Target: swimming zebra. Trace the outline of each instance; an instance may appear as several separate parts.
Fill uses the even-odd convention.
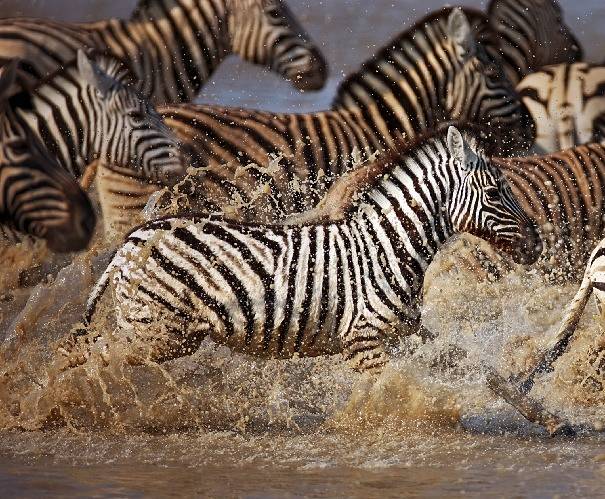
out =
[[[567,350],[591,295],[594,291],[598,316],[602,324],[605,324],[605,239],[603,239],[592,252],[588,261],[580,288],[569,305],[558,331],[550,341],[551,346],[545,350],[536,364],[523,379],[519,386],[520,391],[525,394],[529,393],[534,385],[535,377],[552,369],[552,364]],[[601,349],[592,349],[589,361],[599,375],[605,374],[605,351]]]
[[[489,28],[481,40],[489,49],[496,52],[502,60],[506,74],[513,84],[519,83],[525,76],[541,69],[543,66],[581,61],[583,57],[583,51],[580,43],[564,21],[561,6],[556,0],[493,0],[488,4],[487,15]]]
[[[89,200],[74,178],[57,164],[55,160],[47,155],[42,144],[31,134],[21,129],[10,108],[5,106],[5,95],[12,84],[16,74],[16,62],[4,66],[0,78],[0,157],[0,238],[13,241],[22,239],[25,234],[44,239],[51,250],[58,252],[78,251],[84,249],[91,239],[95,224],[95,215]]]
[[[81,49],[75,61],[43,80],[35,88],[10,96],[6,105],[11,109],[13,118],[23,130],[35,136],[44,147],[47,155],[54,157],[60,166],[77,179],[81,179],[92,162],[100,162],[107,169],[138,179],[143,187],[149,183],[172,185],[184,174],[186,163],[178,140],[152,106],[135,91],[122,64],[115,59],[96,54],[91,60]]]
[[[243,353],[286,359],[296,354],[311,356],[341,353],[359,370],[380,370],[388,358],[385,349],[403,335],[415,333],[419,327],[421,290],[425,270],[443,243],[456,232],[469,232],[482,236],[519,261],[532,262],[539,253],[540,240],[533,224],[517,204],[500,172],[489,165],[475,139],[452,128],[381,160],[391,167],[359,195],[344,219],[336,223],[289,226],[242,224],[210,220],[207,216],[172,217],[150,222],[129,234],[90,296],[85,322],[89,324],[108,285],[114,281],[118,322],[146,345],[153,360],[166,360],[193,352],[206,335]],[[68,354],[74,347],[75,337],[62,350]]]
[[[234,53],[253,63],[263,65],[280,74],[300,90],[317,90],[324,85],[327,75],[326,64],[323,57],[282,0],[140,0],[135,11],[129,20],[115,19],[83,24],[75,24],[28,18],[9,18],[0,20],[0,62],[16,58],[22,59],[21,72],[22,83],[30,86],[74,60],[78,49],[84,47],[97,49],[124,60],[142,95],[155,104],[192,101],[216,68],[229,54]]]
[[[535,151],[541,153],[552,152],[591,142],[599,142],[605,140],[605,66],[581,63],[548,66],[525,77],[517,86],[517,90],[532,116],[536,125]]]
[[[196,196],[206,202],[203,209],[235,211],[233,215],[249,220],[274,221],[290,213],[314,207],[332,181],[352,166],[351,155],[356,151],[362,153],[384,150],[395,145],[401,136],[411,139],[437,126],[444,120],[467,120],[488,126],[492,133],[491,141],[502,148],[529,146],[533,138],[531,121],[514,90],[497,65],[476,42],[471,23],[460,8],[442,10],[427,17],[389,43],[340,86],[332,111],[306,114],[287,114],[231,109],[189,104],[166,106],[159,109],[169,126],[209,164],[196,181]],[[275,152],[284,156],[279,164],[270,164],[268,156]]]

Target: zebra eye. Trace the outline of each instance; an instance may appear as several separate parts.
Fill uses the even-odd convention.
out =
[[[500,194],[498,189],[494,187],[485,190],[485,195],[487,200],[492,202],[496,202],[500,200]]]

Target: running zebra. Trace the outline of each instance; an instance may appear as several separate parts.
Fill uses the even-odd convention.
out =
[[[487,15],[489,28],[486,32],[486,37],[481,39],[490,50],[494,50],[502,60],[506,74],[515,85],[530,73],[540,70],[543,66],[581,61],[583,57],[581,45],[564,21],[561,6],[556,0],[491,0],[487,10]]]
[[[39,83],[37,87],[11,96],[7,103],[16,124],[29,134],[33,134],[44,147],[47,155],[54,157],[64,170],[77,179],[82,179],[91,163],[100,162],[106,169],[137,179],[143,189],[149,182],[164,185],[173,185],[185,172],[185,162],[179,142],[152,106],[146,101],[140,98],[128,79],[128,74],[121,63],[115,59],[97,55],[92,60],[80,49],[76,60]]]
[[[496,64],[476,42],[471,23],[460,8],[442,10],[424,19],[389,43],[357,72],[341,84],[332,111],[309,114],[285,114],[231,109],[189,104],[163,107],[158,109],[183,142],[191,146],[208,166],[196,181],[195,196],[203,201],[203,210],[219,211],[251,221],[275,221],[293,212],[298,212],[314,207],[332,181],[352,167],[351,155],[371,156],[372,152],[394,147],[402,135],[410,140],[448,120],[466,120],[485,125],[492,131],[491,143],[499,143],[501,151],[513,146],[529,146],[533,140],[531,121],[512,87]],[[275,152],[283,156],[280,162],[268,160]]]
[[[193,100],[219,64],[230,54],[234,53],[253,63],[268,67],[290,81],[299,90],[316,90],[322,88],[328,75],[323,57],[282,0],[140,0],[130,20],[113,19],[85,24],[74,24],[27,18],[11,18],[0,20],[0,63],[17,57],[22,60],[21,83],[31,86],[74,59],[78,49],[84,47],[96,49],[124,60],[134,78],[141,94],[157,105],[165,103],[186,102]]]
[[[525,77],[518,85],[517,89],[524,103],[533,117],[536,127],[536,138],[534,147],[537,153],[553,152],[592,142],[599,142],[605,140],[605,66],[581,63],[548,66]]]
[[[475,140],[451,127],[446,134],[442,132],[382,159],[386,173],[361,192],[344,219],[336,223],[283,226],[242,224],[211,220],[203,215],[155,220],[132,232],[115,256],[89,298],[85,322],[89,325],[110,281],[115,284],[115,308],[120,326],[140,355],[158,362],[194,353],[205,335],[242,353],[265,357],[288,358],[294,355],[315,356],[342,353],[356,370],[378,372],[388,360],[387,350],[395,346],[402,335],[416,334],[420,325],[421,290],[425,271],[441,245],[457,231],[478,234],[520,262],[533,262],[540,252],[540,241],[534,225],[517,204],[499,170],[490,166]],[[60,350],[72,365],[85,361],[88,338],[81,329]]]
[[[5,107],[5,96],[16,75],[16,63],[5,65],[0,76],[0,99],[2,110],[0,119],[0,239],[20,240],[26,235],[44,239],[51,250],[57,252],[68,252],[83,250],[91,239],[95,224],[95,215],[89,200],[74,178],[59,166],[54,159],[45,154],[44,148],[34,136],[20,128],[10,107]]]
[[[602,324],[605,325],[605,238],[595,248],[589,258],[581,285],[566,311],[564,318],[558,331],[550,341],[551,345],[542,355],[534,368],[530,370],[519,385],[520,391],[526,395],[533,387],[536,376],[550,371],[554,362],[566,352],[592,293],[595,294],[598,317]],[[591,349],[589,361],[598,377],[605,375],[605,349]],[[599,383],[601,391],[603,388],[602,383],[590,376],[583,382]]]

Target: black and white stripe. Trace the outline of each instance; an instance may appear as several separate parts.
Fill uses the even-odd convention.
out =
[[[295,355],[315,356],[342,352],[358,370],[379,371],[387,360],[387,350],[403,335],[415,333],[419,327],[421,291],[425,270],[443,243],[454,233],[464,231],[479,235],[522,261],[533,261],[540,250],[536,229],[517,204],[499,170],[490,167],[474,140],[451,127],[447,134],[442,133],[385,160],[391,167],[359,196],[344,219],[336,223],[289,226],[240,224],[212,221],[203,216],[162,219],[148,223],[130,234],[90,296],[86,320],[89,324],[109,283],[114,282],[116,303],[111,303],[123,332],[140,354],[159,361],[190,354],[205,336],[246,354],[283,358]],[[75,335],[61,350],[72,360],[82,358],[81,343]]]
[[[512,86],[474,38],[472,26],[484,18],[479,15],[470,22],[461,9],[445,9],[430,16],[396,38],[340,86],[332,111],[308,114],[285,114],[220,108],[188,104],[169,106],[158,109],[183,142],[189,144],[208,165],[196,185],[196,196],[202,200],[204,209],[234,212],[234,216],[249,220],[275,221],[291,213],[313,208],[333,180],[353,166],[351,156],[356,151],[362,155],[393,147],[401,136],[411,139],[438,126],[444,120],[462,120],[484,125],[491,131],[491,142],[502,151],[527,146],[533,141],[531,121]],[[279,165],[271,165],[270,156],[277,153],[284,156]]]
[[[17,57],[22,60],[22,80],[31,86],[74,59],[78,49],[85,47],[100,50],[124,60],[134,78],[141,93],[155,104],[192,101],[215,69],[229,54],[234,53],[253,63],[266,66],[292,81],[293,85],[302,90],[320,89],[325,82],[327,74],[325,60],[282,0],[141,0],[130,20],[115,19],[86,24],[70,24],[30,18],[11,18],[0,20],[0,63]]]
[[[516,88],[536,124],[536,139],[534,148],[537,153],[553,152],[592,142],[599,142],[605,140],[605,66],[583,63],[576,63],[547,66],[526,76]]]

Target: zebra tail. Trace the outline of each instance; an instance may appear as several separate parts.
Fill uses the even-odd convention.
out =
[[[535,376],[542,373],[548,372],[552,369],[552,365],[560,356],[564,354],[575,332],[593,290],[593,283],[590,271],[588,267],[580,287],[567,309],[566,313],[559,329],[554,337],[552,347],[543,353],[538,363],[519,386],[519,389],[522,394],[526,394],[530,392],[534,384]]]

